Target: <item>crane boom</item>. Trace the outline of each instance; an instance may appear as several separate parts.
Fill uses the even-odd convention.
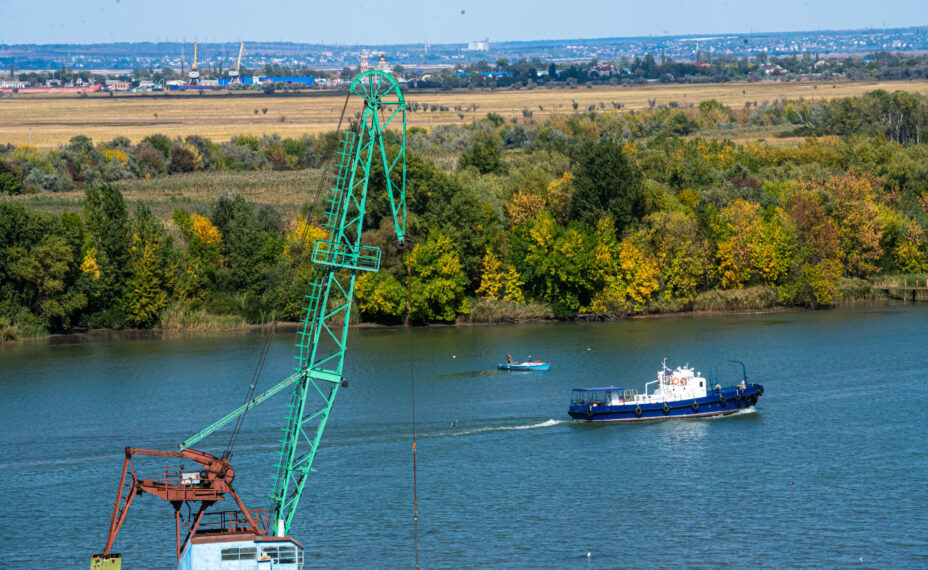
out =
[[[188,71],[189,82],[191,85],[195,85],[199,84],[199,78],[200,74],[197,68],[197,62],[198,44],[196,41],[194,47],[195,47],[193,61],[192,65],[189,72]]]
[[[244,46],[244,42],[241,42],[237,60],[235,67],[229,71],[229,75],[231,79],[231,83],[236,84],[240,83],[240,65]]]
[[[339,388],[344,382],[342,374],[347,344],[347,336],[356,276],[359,271],[377,272],[380,262],[380,249],[360,244],[372,163],[375,159],[382,164],[398,244],[405,244],[406,199],[405,194],[405,102],[398,85],[390,75],[375,69],[361,74],[351,83],[350,92],[364,99],[364,107],[357,133],[343,132],[339,153],[339,167],[326,212],[328,239],[315,242],[312,260],[318,266],[306,296],[302,329],[298,334],[297,372],[302,373],[294,386],[272,494],[269,532],[278,536],[287,536],[333,404]],[[396,129],[401,140],[389,141],[388,129]],[[401,181],[394,187],[393,176]],[[394,155],[389,159],[388,146]]]

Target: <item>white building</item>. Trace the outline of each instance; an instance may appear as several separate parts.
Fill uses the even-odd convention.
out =
[[[490,48],[488,39],[481,41],[472,41],[468,43],[467,51],[489,51]]]

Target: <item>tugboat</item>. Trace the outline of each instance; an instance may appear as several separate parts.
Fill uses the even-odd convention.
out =
[[[546,371],[550,370],[550,364],[537,360],[532,360],[531,354],[525,362],[513,362],[512,357],[506,354],[507,362],[502,364],[498,364],[498,368],[502,370],[517,371]]]
[[[753,407],[765,391],[762,385],[748,382],[745,365],[739,361],[734,361],[742,366],[743,378],[740,384],[723,387],[716,382],[710,389],[709,381],[691,367],[682,366],[670,371],[665,360],[654,381],[646,383],[643,394],[634,389],[614,387],[574,389],[568,413],[573,420],[585,422],[604,422],[654,420],[675,417],[705,417],[731,414],[743,409]]]

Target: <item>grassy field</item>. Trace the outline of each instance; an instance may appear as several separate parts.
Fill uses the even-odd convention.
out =
[[[271,205],[288,221],[295,219],[304,202],[311,202],[319,186],[321,170],[302,170],[298,171],[285,171],[201,172],[142,180],[124,180],[115,184],[130,204],[142,202],[164,223],[169,232],[178,236],[172,217],[174,208],[182,208],[191,211],[203,211],[214,201],[220,192],[241,193],[251,202],[258,206]],[[59,214],[66,212],[79,212],[85,202],[85,193],[82,189],[68,192],[20,195],[7,198],[34,210]]]
[[[287,137],[335,129],[345,95],[312,93],[304,96],[268,96],[216,91],[202,95],[174,94],[159,96],[140,96],[131,93],[123,96],[57,97],[14,94],[0,97],[0,143],[22,144],[29,143],[44,148],[53,148],[80,133],[100,142],[124,135],[135,142],[153,133],[162,133],[171,137],[195,134],[222,141],[239,134],[277,134]],[[610,110],[613,102],[620,103],[627,109],[647,108],[651,99],[658,105],[674,102],[683,106],[714,98],[732,107],[743,107],[746,102],[761,104],[779,99],[826,99],[859,95],[877,89],[928,93],[928,81],[896,82],[827,82],[757,82],[698,85],[660,84],[625,87],[613,87],[459,91],[430,93],[410,92],[407,101],[446,107],[447,111],[420,111],[408,114],[408,125],[428,127],[437,125],[470,122],[491,112],[507,117],[523,118],[523,110],[531,111],[533,119],[541,119],[552,113],[573,113],[575,101],[579,111],[600,103]],[[348,109],[348,118],[360,110],[360,102],[353,100]]]

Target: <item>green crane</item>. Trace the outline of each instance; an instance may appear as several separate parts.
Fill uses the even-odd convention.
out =
[[[360,244],[372,165],[376,160],[382,167],[398,244],[406,245],[405,221],[406,215],[405,179],[406,175],[405,144],[406,122],[404,98],[395,80],[387,73],[371,69],[352,80],[349,92],[363,99],[364,107],[356,132],[340,132],[337,173],[326,203],[324,227],[328,232],[327,240],[316,240],[312,255],[315,275],[308,285],[297,342],[297,364],[292,375],[180,445],[179,449],[184,450],[281,390],[292,387],[286,426],[283,430],[267,531],[271,534],[284,537],[288,534],[340,385],[346,385],[342,375],[347,345],[348,326],[356,277],[359,271],[377,272],[380,267],[381,249]]]

